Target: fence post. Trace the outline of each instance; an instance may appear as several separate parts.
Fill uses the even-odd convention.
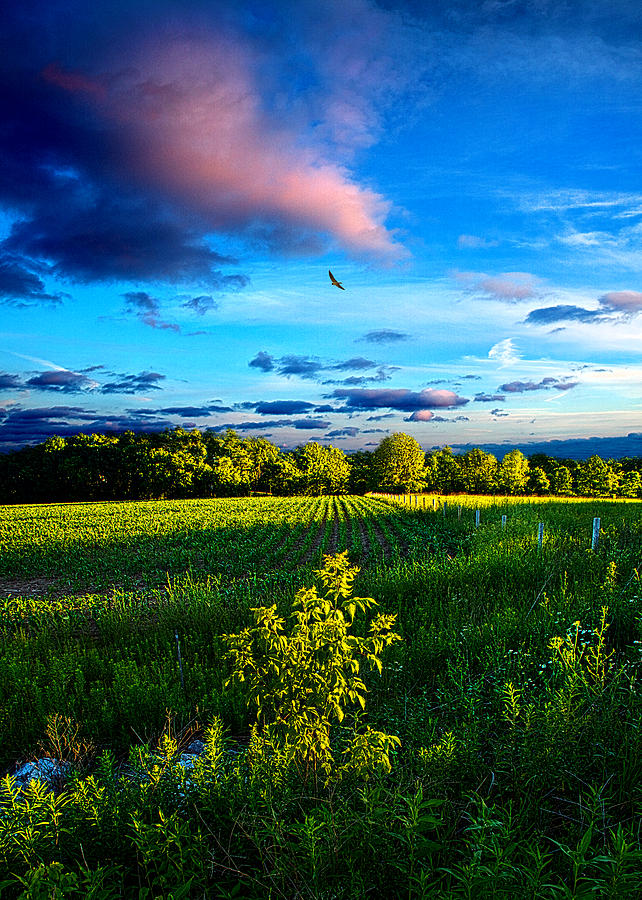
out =
[[[175,636],[176,642],[179,667],[181,687],[184,692],[184,679],[182,661],[181,657],[179,636],[178,631],[175,631]]]
[[[480,511],[478,508],[475,512],[475,526],[478,527],[480,523]]]
[[[507,518],[506,514],[503,514],[501,518],[502,529],[505,529],[506,525]]]
[[[599,540],[599,536],[601,519],[598,517],[594,517],[593,521],[592,542],[591,548],[593,551],[597,551]]]
[[[443,513],[444,517],[446,517],[447,509],[448,505],[446,500],[444,500],[443,509]]]
[[[458,520],[462,519],[461,518],[461,515],[462,509],[461,505],[458,505],[457,508]]]
[[[539,522],[538,525],[538,545],[541,550],[543,544],[544,524],[543,522]]]

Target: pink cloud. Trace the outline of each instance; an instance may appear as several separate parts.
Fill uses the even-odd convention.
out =
[[[511,301],[525,300],[536,296],[535,281],[534,276],[524,273],[507,273],[501,276],[484,278],[475,286],[480,290],[495,297],[500,300]]]
[[[466,286],[468,290],[482,292],[502,302],[517,302],[538,296],[540,282],[533,274],[518,272],[510,272],[495,276],[489,276],[482,273],[472,272],[455,272],[455,278]]]
[[[429,410],[416,410],[408,419],[408,421],[428,421],[434,417],[434,413]]]
[[[625,313],[634,313],[642,311],[642,293],[629,290],[605,293],[599,300],[600,304],[612,310]]]
[[[87,94],[102,98],[104,95],[104,86],[98,81],[77,72],[65,71],[57,61],[48,65],[43,69],[42,74],[43,79],[49,83],[57,86],[71,93]]]
[[[352,388],[350,389],[336,389],[331,396],[345,399],[347,407],[355,409],[372,410],[383,408],[389,408],[407,412],[426,411],[430,408],[448,408],[468,404],[469,400],[449,390],[424,389],[419,392],[413,392],[407,389],[372,389]]]
[[[352,254],[391,261],[407,254],[384,223],[392,205],[380,193],[358,184],[347,168],[329,158],[328,147],[313,137],[303,139],[306,130],[296,116],[271,116],[260,93],[261,56],[254,48],[235,39],[207,35],[179,39],[165,36],[140,46],[129,70],[102,81],[108,87],[105,100],[96,97],[97,110],[116,127],[118,139],[125,145],[128,166],[133,165],[138,179],[186,204],[213,230],[241,230],[274,243],[281,249],[296,249],[332,239]],[[330,105],[340,126],[354,133],[371,126],[357,121],[359,115],[369,116],[335,96]],[[72,84],[66,74],[61,86]]]

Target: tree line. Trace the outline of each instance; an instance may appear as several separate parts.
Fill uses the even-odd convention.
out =
[[[507,453],[501,461],[478,447],[458,456],[448,447],[425,454],[415,439],[400,432],[384,438],[375,450],[350,453],[312,441],[286,453],[265,438],[241,438],[232,429],[223,434],[177,428],[159,433],[81,434],[70,437],[53,437],[39,445],[0,455],[0,504],[18,503],[242,496],[259,493],[285,495],[381,492],[404,493],[423,491],[446,493],[622,497],[642,497],[642,458],[628,458],[604,461],[597,454],[584,461],[559,459],[538,453],[527,458],[517,448]]]

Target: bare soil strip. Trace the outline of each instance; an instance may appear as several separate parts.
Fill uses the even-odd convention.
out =
[[[339,550],[339,515],[335,507],[334,513],[332,531],[327,545],[324,551],[327,554],[336,554]]]
[[[45,577],[30,579],[0,579],[0,599],[11,599],[16,597],[33,598],[52,593],[56,588],[57,583],[56,579]]]
[[[314,538],[311,544],[307,550],[299,560],[299,565],[304,565],[314,560],[318,557],[320,549],[322,544],[326,526],[327,518],[327,512],[318,528]]]
[[[384,557],[387,561],[393,555],[393,547],[383,533],[376,519],[372,518],[372,523],[376,540],[383,551]]]

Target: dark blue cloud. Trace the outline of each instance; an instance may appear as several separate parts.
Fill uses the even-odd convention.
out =
[[[211,246],[211,228],[187,205],[139,178],[119,140],[119,126],[100,115],[96,82],[91,79],[103,50],[121,46],[132,26],[145,20],[143,8],[128,10],[119,3],[108,12],[106,4],[50,3],[26,1],[19,10],[11,3],[1,5],[0,20],[3,47],[0,62],[0,200],[16,218],[6,239],[0,242],[0,297],[15,302],[59,302],[64,295],[46,290],[41,273],[80,283],[160,281],[200,284],[218,290],[243,287],[245,276],[224,276],[219,267],[236,262]]]
[[[529,324],[546,325],[563,321],[573,321],[587,323],[598,323],[606,320],[602,310],[589,310],[573,305],[556,305],[558,306],[540,308],[532,310],[524,321]]]
[[[372,375],[355,375],[339,380],[325,380],[321,383],[325,385],[334,384],[340,384],[349,387],[356,387],[368,384],[385,382],[391,379],[393,372],[398,371],[398,367],[388,366],[379,366],[376,373]]]
[[[299,355],[285,355],[279,360],[278,373],[284,375],[296,375],[302,378],[315,378],[319,372],[324,367],[318,358],[314,357]]]
[[[327,437],[332,438],[354,437],[360,433],[360,429],[356,427],[344,427],[346,428],[339,429],[332,431],[328,432]]]
[[[31,444],[41,443],[53,436],[68,437],[78,434],[117,434],[129,430],[137,432],[148,431],[161,431],[172,426],[172,422],[144,412],[131,411],[130,415],[100,415],[94,410],[73,406],[53,406],[55,407],[26,409],[19,407],[14,407],[7,411],[0,423],[0,445],[6,450],[12,450]]]
[[[505,400],[505,396],[501,394],[495,394],[479,393],[474,396],[473,400],[476,402],[496,402]]]
[[[193,297],[183,302],[182,306],[189,309],[198,315],[203,317],[207,312],[218,309],[219,303],[210,295],[198,295],[200,296]]]
[[[271,355],[264,351],[259,351],[254,359],[253,359],[247,364],[251,367],[258,368],[265,372],[272,371],[275,367],[274,359]]]
[[[188,406],[186,407],[168,407],[159,409],[151,412],[155,412],[170,415],[178,415],[185,418],[197,418],[210,416],[214,412],[232,412],[232,407],[214,406],[194,407]]]
[[[255,405],[255,411],[262,415],[294,415],[307,412],[313,408],[314,404],[307,401],[293,400],[275,400],[277,401],[260,402]]]
[[[301,430],[305,430],[309,429],[314,430],[325,430],[332,424],[328,421],[321,419],[316,419],[308,418],[304,419],[294,420],[293,424],[296,429]]]
[[[231,429],[237,431],[263,431],[266,429],[273,429],[294,428],[298,430],[324,430],[330,426],[330,422],[321,419],[306,418],[296,420],[288,419],[284,419],[261,421],[230,422],[214,426],[208,428],[209,431],[219,432]]]
[[[40,374],[29,379],[25,383],[27,387],[41,390],[54,391],[62,393],[77,393],[85,391],[96,384],[84,375],[64,370],[57,370]]]
[[[571,459],[584,460],[597,453],[602,459],[615,459],[623,457],[642,457],[642,433],[630,433],[625,436],[595,437],[542,441],[510,443],[456,444],[451,445],[456,452],[462,454],[475,447],[479,447],[487,452],[493,453],[500,460],[512,449],[520,449],[526,456],[543,453],[558,459]]]
[[[160,390],[159,381],[165,380],[166,376],[155,372],[143,372],[136,375],[132,374],[119,376],[120,381],[106,383],[100,387],[99,392],[103,394],[112,394],[116,393],[131,394],[142,393],[149,390]]]
[[[144,291],[138,291],[134,292],[128,292],[122,295],[125,300],[127,311],[132,311],[143,324],[156,329],[169,330],[179,332],[181,327],[176,324],[165,321],[161,318],[161,301]]]
[[[59,303],[68,295],[61,292],[51,293],[46,290],[44,282],[38,274],[30,269],[27,261],[5,254],[0,260],[0,302],[11,305],[24,306],[31,305],[35,303]]]
[[[387,343],[393,343],[409,339],[410,335],[405,333],[389,329],[382,329],[368,332],[361,338],[357,340],[378,344]]]
[[[0,373],[0,390],[24,390],[26,389],[19,376],[7,373]]]
[[[331,366],[330,368],[340,370],[359,370],[372,368],[376,367],[377,363],[363,357],[354,357],[347,360]]]
[[[499,390],[506,393],[521,393],[544,390],[554,389],[564,391],[577,387],[578,381],[560,380],[549,376],[536,383],[531,381],[526,382],[518,380],[500,385]]]

